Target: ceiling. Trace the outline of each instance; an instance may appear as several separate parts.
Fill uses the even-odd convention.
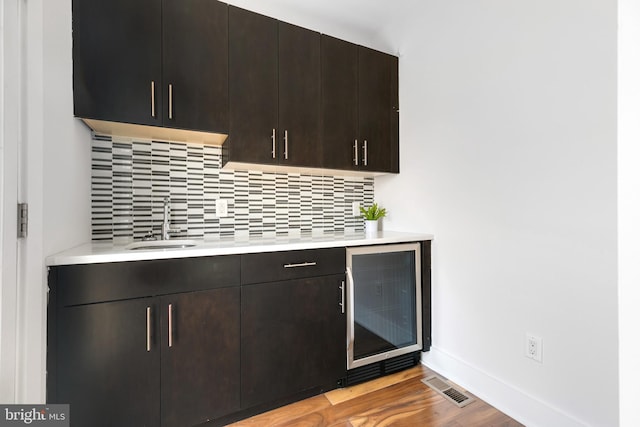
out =
[[[328,34],[372,47],[396,53],[397,47],[393,40],[390,29],[410,18],[413,11],[417,10],[424,1],[418,0],[227,0],[228,3]]]

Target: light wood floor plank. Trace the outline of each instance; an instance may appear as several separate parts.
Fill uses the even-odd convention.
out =
[[[340,390],[336,390],[295,403],[233,424],[234,427],[390,427],[474,427],[522,427],[524,426],[479,399],[461,409],[422,383],[422,379],[435,373],[424,366],[420,365],[403,372]]]
[[[424,371],[422,364],[418,366],[390,375],[353,386],[335,390],[325,393],[325,395],[333,405],[346,401],[370,392],[382,389],[390,385],[412,378],[423,375]]]
[[[332,406],[328,399],[323,395],[319,395],[267,412],[263,413],[247,419],[238,422],[230,425],[236,427],[255,427],[274,426],[272,427],[287,425],[292,420],[296,420],[307,415],[316,413]],[[310,426],[315,424],[306,424]]]

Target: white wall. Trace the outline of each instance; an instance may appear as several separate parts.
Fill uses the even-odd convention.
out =
[[[529,426],[572,425],[615,426],[618,422],[618,366],[616,256],[616,2],[604,0],[584,1],[579,0],[523,2],[508,0],[427,0],[413,15],[416,20],[390,30],[400,47],[401,175],[376,179],[376,198],[391,209],[385,228],[434,232],[433,268],[433,348],[425,362]],[[525,332],[543,337],[543,364],[524,358]]]
[[[640,412],[637,408],[637,385],[640,381],[640,337],[637,330],[640,323],[640,293],[637,288],[640,281],[640,251],[638,244],[640,236],[640,194],[638,187],[640,180],[640,170],[638,166],[640,159],[640,120],[640,53],[637,47],[640,36],[640,4],[635,0],[620,0],[618,13],[620,29],[618,47],[618,112],[618,167],[619,185],[618,189],[619,201],[619,318],[620,358],[620,425],[624,427],[640,426]]]
[[[90,240],[90,162],[91,136],[87,128],[73,116],[71,0],[45,0],[44,5],[44,44],[43,48],[44,62],[44,95],[43,99],[44,121],[44,153],[45,161],[44,202],[46,214],[44,220],[44,249],[46,256],[59,251]]]
[[[21,98],[22,106],[19,199],[29,203],[29,237],[20,243],[18,250],[19,257],[18,278],[20,284],[17,299],[17,357],[15,402],[45,402],[46,322],[46,295],[47,291],[45,257],[59,251],[90,240],[90,133],[73,118],[72,101],[71,20],[71,0],[31,0],[23,5],[23,82],[13,82],[21,85]]]

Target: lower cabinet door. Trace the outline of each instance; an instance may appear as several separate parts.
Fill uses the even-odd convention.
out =
[[[287,398],[301,392],[315,388],[328,389],[335,388],[337,383],[346,373],[346,327],[345,318],[341,308],[343,275],[328,276],[242,286],[241,311],[241,353],[242,407],[246,408]]]
[[[165,296],[160,298],[163,313],[160,327],[162,347],[161,362],[162,366],[161,417],[163,427],[196,425],[236,411],[240,408],[240,287],[232,287]]]
[[[159,314],[152,298],[75,306],[61,308],[58,313],[57,403],[69,403],[74,426],[120,426],[125,427],[156,426],[160,425],[160,362],[157,330],[153,325]]]

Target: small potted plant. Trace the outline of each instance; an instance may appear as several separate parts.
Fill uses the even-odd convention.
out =
[[[360,207],[360,211],[362,216],[365,220],[365,234],[368,236],[373,236],[377,234],[378,228],[378,220],[386,216],[386,209],[381,207],[375,202],[373,205],[367,208]]]

